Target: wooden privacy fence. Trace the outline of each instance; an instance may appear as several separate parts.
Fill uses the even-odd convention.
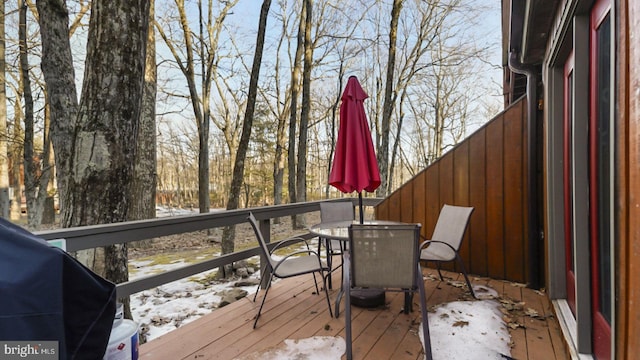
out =
[[[526,102],[524,98],[511,106],[389,196],[376,207],[376,218],[400,221],[422,223],[422,234],[427,238],[431,236],[441,208],[445,204],[475,207],[460,251],[468,273],[519,282],[526,282],[528,259],[526,254],[528,235],[526,230],[527,206]],[[454,270],[455,266],[451,263],[443,268]]]

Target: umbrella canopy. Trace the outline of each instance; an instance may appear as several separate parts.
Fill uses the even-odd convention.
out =
[[[361,191],[373,192],[381,183],[378,165],[367,119],[364,108],[364,101],[368,96],[355,76],[350,76],[341,98],[340,115],[340,123],[333,163],[328,183],[344,193],[358,192],[361,197]],[[360,208],[362,218],[362,204]]]
[[[381,183],[378,165],[366,115],[364,108],[364,100],[368,97],[355,76],[350,76],[341,99],[340,114],[340,123],[333,163],[328,183],[342,192],[346,193],[366,191],[373,192]]]

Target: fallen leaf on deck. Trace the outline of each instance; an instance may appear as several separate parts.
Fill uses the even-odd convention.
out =
[[[453,327],[461,327],[468,326],[470,322],[466,321],[459,320],[452,324]]]
[[[447,284],[458,288],[461,288],[465,287],[465,283],[456,281],[447,281]]]
[[[530,308],[527,308],[525,312],[525,315],[536,318],[540,317],[539,313],[534,309]]]
[[[512,329],[514,330],[521,327],[524,328],[524,325],[521,324],[517,322],[511,322],[506,324],[508,325],[507,326]]]

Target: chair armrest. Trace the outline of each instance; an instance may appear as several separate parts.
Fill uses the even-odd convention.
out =
[[[274,274],[282,263],[283,264],[288,258],[294,257],[300,254],[308,254],[308,256],[315,256],[318,260],[318,269],[325,269],[325,268],[322,263],[322,261],[318,253],[312,250],[299,250],[301,251],[296,251],[285,256],[278,260],[276,265],[273,269]]]
[[[270,254],[273,254],[277,249],[291,245],[295,243],[302,242],[304,242],[308,250],[310,250],[310,248],[309,244],[307,240],[301,237],[292,237],[294,238],[290,238],[283,240],[280,242],[270,250]]]
[[[418,249],[418,252],[420,252],[426,247],[432,243],[434,243],[443,244],[447,246],[453,251],[457,254],[457,250],[449,244],[445,242],[436,240],[426,240],[421,243]]]
[[[320,258],[319,254],[316,251],[312,250],[300,250],[288,254],[282,257],[280,261],[281,261],[288,258],[302,254],[308,254],[308,256],[314,255],[315,256],[319,258]]]

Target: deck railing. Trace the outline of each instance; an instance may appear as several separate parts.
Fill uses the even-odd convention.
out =
[[[155,238],[165,236],[216,228],[245,223],[251,211],[259,221],[261,229],[267,241],[270,241],[270,229],[271,219],[319,211],[319,205],[322,201],[308,202],[215,212],[204,214],[190,215],[99,225],[60,229],[38,232],[34,233],[45,240],[66,239],[66,250],[70,252]],[[257,246],[252,248],[220,256],[215,258],[161,273],[122,283],[117,284],[117,293],[119,298],[123,297],[210,270],[261,254]],[[363,198],[363,205],[367,207],[375,206],[383,199],[373,198]],[[355,206],[359,203],[357,198],[326,200],[327,201],[340,201],[351,200]],[[300,236],[304,238],[312,238],[312,234],[305,230],[301,230]]]

